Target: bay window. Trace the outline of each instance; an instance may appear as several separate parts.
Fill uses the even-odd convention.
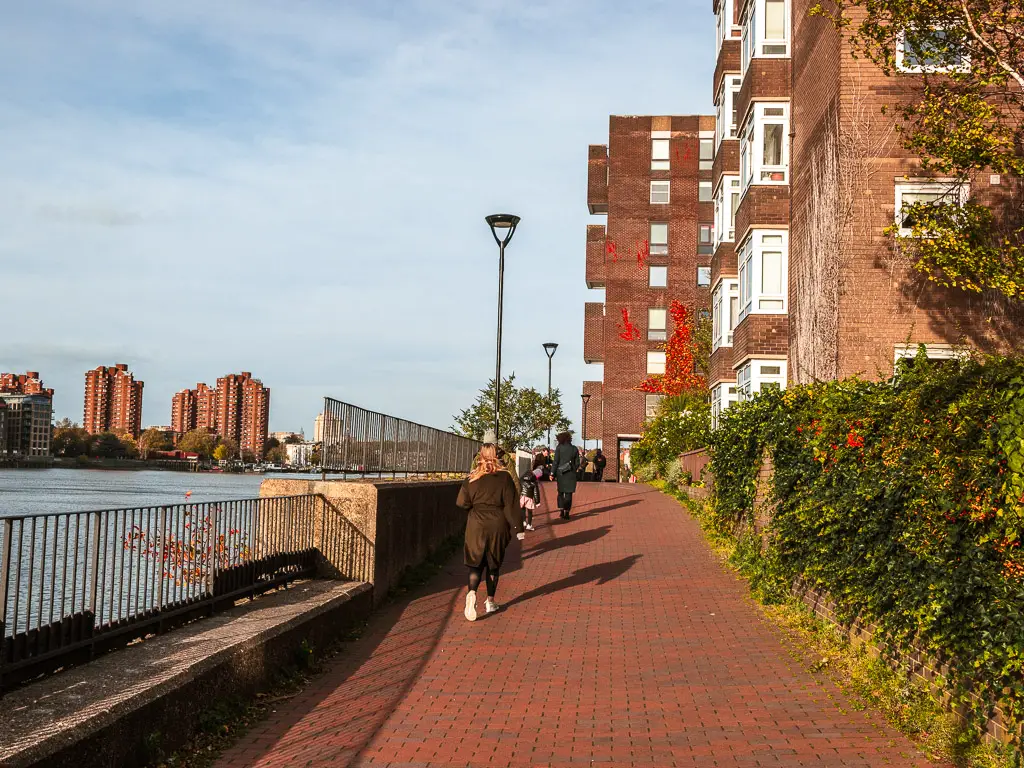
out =
[[[725,75],[716,98],[716,146],[721,144],[722,140],[737,138],[738,127],[737,98],[743,79],[737,75]]]
[[[728,39],[737,37],[739,31],[734,22],[734,0],[719,0],[716,10],[716,58],[719,53],[724,42]]]
[[[734,382],[722,382],[711,389],[712,411],[712,429],[717,429],[720,415],[738,400],[737,384]]]
[[[783,314],[787,312],[788,296],[788,232],[784,230],[757,230],[752,231],[744,241],[737,253],[739,278],[739,314],[741,319],[750,314]]]
[[[753,359],[747,361],[742,367],[737,370],[737,394],[740,401],[748,400],[757,394],[771,389],[780,390],[786,388],[787,370],[787,361],[783,359]]]
[[[789,104],[778,102],[763,102],[754,104],[743,130],[740,156],[741,164],[741,178],[745,188],[751,184],[775,185],[788,183],[789,140]]]
[[[790,0],[746,0],[741,20],[742,25],[741,66],[745,74],[752,58],[783,58],[789,56],[790,28]]]
[[[715,248],[723,242],[733,242],[735,237],[735,221],[740,199],[740,178],[736,176],[724,175],[721,179],[714,196],[715,226]]]
[[[716,284],[712,298],[712,349],[716,350],[723,347],[731,347],[733,343],[733,333],[739,318],[739,281],[735,279],[722,279]]]

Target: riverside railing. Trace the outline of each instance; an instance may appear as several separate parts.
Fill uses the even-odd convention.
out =
[[[459,435],[368,410],[330,398],[325,398],[322,426],[321,464],[324,471],[351,474],[463,474],[468,472],[482,443]]]
[[[365,579],[372,546],[349,522],[338,518],[320,494],[122,509],[7,517],[0,518],[0,688],[130,643],[137,638],[166,630],[294,580],[314,576],[326,556],[351,563],[340,576]],[[352,552],[337,553],[340,546]]]

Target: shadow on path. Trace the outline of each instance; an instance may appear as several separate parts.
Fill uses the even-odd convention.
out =
[[[628,571],[642,558],[642,554],[634,554],[618,560],[589,566],[576,570],[572,575],[528,591],[509,600],[504,607],[508,609],[530,599],[554,593],[561,590],[594,582],[596,586],[600,586],[618,578]]]
[[[542,541],[525,552],[522,556],[522,560],[527,560],[565,547],[578,546],[593,542],[607,535],[612,529],[612,525],[605,525],[597,528],[582,530],[574,533]]]
[[[577,519],[577,520],[627,507],[633,506],[642,503],[638,498],[633,500],[626,501],[594,508],[580,513],[571,515],[570,520]]]

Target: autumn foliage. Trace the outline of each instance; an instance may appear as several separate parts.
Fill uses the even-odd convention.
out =
[[[707,381],[697,370],[695,353],[696,345],[692,316],[687,307],[674,299],[668,309],[673,323],[673,331],[665,345],[666,359],[665,373],[651,375],[639,385],[638,390],[648,393],[674,396],[687,392],[699,392],[707,389]]]

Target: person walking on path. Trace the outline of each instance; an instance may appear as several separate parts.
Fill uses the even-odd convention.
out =
[[[541,504],[541,498],[539,485],[543,470],[544,458],[539,455],[534,458],[532,469],[526,470],[520,477],[520,503],[525,519],[525,531],[534,531],[533,520],[534,510]]]
[[[600,448],[597,448],[594,460],[595,472],[594,480],[598,483],[602,481],[603,474],[607,461]]]
[[[569,519],[572,502],[572,496],[577,486],[577,474],[580,464],[580,455],[578,449],[571,444],[571,435],[567,432],[562,432],[557,437],[558,444],[555,450],[553,459],[554,473],[556,478],[558,495],[557,502],[561,519]]]
[[[543,451],[543,478],[545,481],[549,481],[553,479],[552,474],[552,468],[553,460],[550,451],[546,446]]]
[[[476,621],[477,590],[483,578],[486,582],[487,597],[484,609],[488,615],[500,609],[494,600],[501,566],[513,532],[523,539],[522,515],[518,503],[518,495],[513,477],[502,464],[494,444],[484,443],[477,457],[475,466],[459,492],[456,505],[469,511],[465,535],[464,562],[469,569],[469,579],[464,614],[469,621]]]

